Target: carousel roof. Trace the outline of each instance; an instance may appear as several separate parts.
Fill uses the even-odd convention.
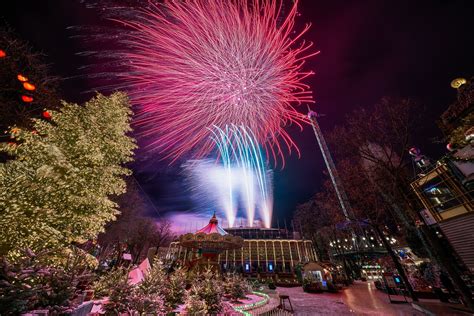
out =
[[[236,249],[242,247],[243,241],[241,237],[228,234],[223,228],[218,225],[218,221],[214,213],[214,215],[210,220],[208,225],[199,230],[195,234],[189,233],[179,236],[180,245],[186,248],[200,249],[206,253],[219,253],[225,250]]]
[[[215,212],[213,216],[210,220],[208,225],[202,228],[195,233],[203,233],[208,234],[217,233],[223,236],[228,234],[227,233],[220,225],[219,227],[218,221],[216,217]]]

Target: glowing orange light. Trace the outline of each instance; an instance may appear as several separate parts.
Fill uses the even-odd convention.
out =
[[[47,111],[43,111],[42,115],[44,119],[45,118],[46,119],[50,119],[52,117],[50,113]]]
[[[0,49],[0,58],[2,58],[6,57],[6,52]]]
[[[24,81],[23,86],[26,90],[33,91],[37,88],[32,84],[27,82],[25,82]]]
[[[22,95],[21,98],[23,102],[29,103],[33,101],[33,97],[28,96],[24,95]]]
[[[28,81],[28,78],[22,75],[23,74],[18,74],[17,77],[18,80],[22,82],[24,82]]]

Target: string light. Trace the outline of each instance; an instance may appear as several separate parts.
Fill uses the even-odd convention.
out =
[[[29,79],[21,74],[19,74],[18,73],[17,78],[20,82],[27,82],[28,80]]]
[[[28,90],[29,91],[34,91],[36,89],[35,85],[32,84],[28,82],[24,82],[23,85],[24,89]]]
[[[233,307],[236,311],[240,312],[245,315],[251,315],[250,313],[246,312],[246,310],[250,310],[263,305],[267,304],[270,298],[269,295],[265,294],[266,293],[258,292],[254,291],[253,294],[263,297],[263,300],[254,303],[237,306]]]
[[[21,98],[23,102],[28,103],[32,102],[33,101],[33,97],[28,96],[24,95],[22,95]]]
[[[52,117],[52,115],[47,111],[43,111],[42,115],[43,117],[43,118],[47,119],[51,119]]]

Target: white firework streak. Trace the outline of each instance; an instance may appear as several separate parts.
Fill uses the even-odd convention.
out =
[[[265,165],[264,158],[258,144],[252,131],[243,126],[229,125],[224,129],[214,126],[212,130],[212,140],[216,143],[222,162],[228,173],[229,192],[235,192],[232,187],[233,179],[241,175],[240,183],[243,188],[246,210],[248,226],[252,227],[255,219],[255,205],[258,208],[265,227],[271,227],[272,201],[271,190],[269,187],[269,179]],[[229,196],[229,205],[236,199],[232,193]],[[226,214],[234,215],[233,210],[226,210]],[[236,218],[228,217],[229,224]],[[258,201],[256,204],[256,190],[258,190]]]

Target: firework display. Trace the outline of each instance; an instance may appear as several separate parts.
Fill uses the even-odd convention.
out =
[[[247,223],[249,227],[252,227],[255,219],[255,209],[258,208],[260,217],[265,227],[270,227],[271,223],[272,203],[270,179],[263,157],[255,136],[253,132],[244,126],[240,126],[230,125],[224,129],[214,126],[212,130],[213,135],[212,138],[219,150],[220,156],[224,170],[222,187],[226,188],[224,195],[227,201],[225,208],[226,216],[230,226],[232,227],[236,216],[235,195],[235,179],[239,179],[239,191],[244,202],[245,206]]]
[[[208,156],[215,148],[216,143],[210,138],[213,126],[223,129],[231,125],[244,126],[253,131],[256,142],[262,145],[266,156],[276,161],[284,161],[284,148],[298,150],[297,146],[284,129],[286,125],[293,123],[299,126],[308,119],[294,108],[303,103],[313,102],[309,88],[302,80],[313,73],[303,70],[304,59],[318,53],[311,50],[311,45],[300,38],[309,29],[308,24],[298,34],[294,30],[294,23],[297,12],[297,0],[283,11],[280,0],[192,0],[188,1],[167,1],[163,4],[154,4],[146,8],[137,9],[138,13],[134,19],[116,19],[133,31],[124,33],[126,46],[117,57],[128,63],[128,69],[118,75],[136,107],[136,121],[137,133],[147,140],[148,149],[161,151],[163,156],[173,161],[183,156],[197,159]]]

